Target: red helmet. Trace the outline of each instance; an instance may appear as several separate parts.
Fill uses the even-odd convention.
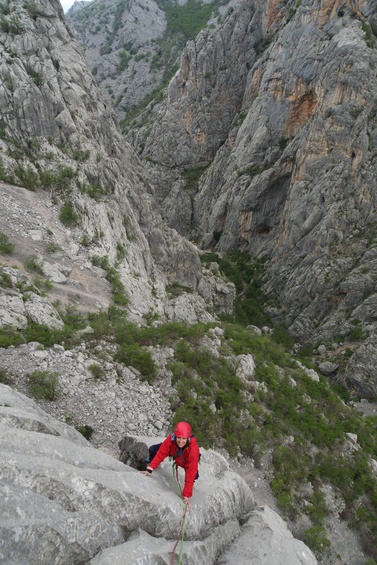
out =
[[[189,438],[192,436],[192,429],[190,425],[186,422],[181,422],[177,423],[174,429],[174,434],[176,437]]]

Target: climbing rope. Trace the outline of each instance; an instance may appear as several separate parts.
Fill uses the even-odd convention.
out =
[[[174,565],[175,557],[175,551],[180,541],[181,544],[180,547],[179,560],[177,565],[181,565],[182,561],[184,536],[186,525],[186,520],[187,508],[188,506],[185,502],[185,507],[182,519],[180,530],[172,552],[171,561],[171,565]],[[174,461],[172,467],[172,469],[174,478],[177,484],[179,491],[180,496],[182,497],[182,490],[181,486],[179,482],[178,473],[178,469]],[[175,473],[174,471],[175,468]]]
[[[174,478],[177,484],[177,488],[178,486],[180,496],[182,497],[182,488],[179,481],[178,471],[178,467],[174,461],[172,465],[173,478]],[[175,473],[174,471],[175,469]]]

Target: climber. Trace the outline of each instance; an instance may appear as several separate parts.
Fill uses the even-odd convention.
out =
[[[167,457],[173,457],[176,466],[182,467],[185,471],[185,476],[184,487],[181,494],[185,503],[189,505],[189,499],[192,495],[194,481],[199,478],[198,467],[200,456],[200,451],[192,432],[191,426],[186,422],[179,422],[174,429],[174,433],[169,435],[162,443],[156,444],[149,447],[150,461],[147,466],[146,470],[140,472],[148,477],[161,463]]]

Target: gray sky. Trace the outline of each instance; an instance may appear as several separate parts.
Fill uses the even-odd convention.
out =
[[[63,8],[64,13],[66,13],[70,7],[71,7],[74,2],[74,0],[60,0]]]

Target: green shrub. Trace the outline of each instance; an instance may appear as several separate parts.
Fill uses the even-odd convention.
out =
[[[248,175],[252,178],[262,173],[263,172],[267,169],[271,167],[271,164],[263,164],[256,163],[249,165],[246,169],[240,170],[238,172],[238,176]]]
[[[88,150],[74,149],[72,152],[72,156],[75,160],[83,162],[84,161],[88,160],[90,156],[90,151]]]
[[[326,529],[322,526],[313,526],[304,532],[303,540],[308,546],[317,556],[327,553],[330,547],[330,543],[326,536]]]
[[[0,30],[6,33],[12,34],[14,35],[18,35],[22,33],[23,29],[19,18],[18,15],[14,15],[9,18],[3,17],[0,20]],[[5,12],[3,11],[3,13],[7,13]]]
[[[106,279],[111,285],[111,289],[113,296],[114,303],[120,305],[124,306],[128,304],[128,299],[125,293],[125,288],[121,280],[120,275],[114,267],[110,265],[109,261],[107,256],[93,256],[91,259],[93,264],[100,267],[105,270],[107,274]]]
[[[183,322],[168,322],[155,327],[150,327],[140,328],[138,337],[137,339],[139,343],[147,345],[166,345],[171,346],[178,340],[182,338],[193,344],[198,344],[202,338],[213,324],[206,324],[200,323],[192,325],[189,325]]]
[[[290,335],[289,335],[287,330],[284,324],[282,323],[278,323],[273,329],[271,336],[273,340],[280,344],[289,349],[290,348],[294,345],[294,341]]]
[[[286,517],[292,520],[297,517],[298,513],[297,504],[293,497],[292,493],[288,491],[283,491],[276,496],[276,501],[277,505],[283,512]]]
[[[95,430],[89,425],[85,425],[75,428],[89,441],[91,438]]]
[[[106,190],[105,190],[98,184],[88,184],[83,182],[77,181],[77,186],[80,191],[81,192],[88,195],[91,198],[98,202],[99,200],[106,195]]]
[[[7,254],[12,254],[14,249],[14,244],[10,242],[8,236],[2,232],[0,232],[0,253]]]
[[[177,282],[173,282],[172,284],[166,287],[166,291],[168,295],[172,298],[177,297],[185,293],[192,293],[192,289],[189,287],[182,285]]]
[[[59,214],[59,218],[63,225],[72,227],[78,225],[79,216],[76,209],[74,205],[71,201],[66,201],[62,207]]]
[[[42,371],[36,370],[28,376],[28,385],[30,393],[36,398],[45,400],[54,401],[58,397],[60,393],[59,384],[59,373],[55,372],[46,371]]]
[[[78,311],[77,306],[73,304],[69,304],[65,306],[65,310],[60,310],[58,307],[57,309],[65,325],[65,332],[74,332],[77,330],[84,329],[87,325],[87,321],[82,313]]]
[[[61,246],[58,244],[54,242],[48,242],[46,246],[46,250],[47,252],[52,254],[62,250]]]
[[[307,512],[311,518],[314,525],[322,525],[328,513],[325,501],[325,496],[323,492],[319,491],[315,491],[312,496],[310,500],[311,506],[308,507]]]
[[[43,263],[42,260],[37,257],[37,255],[30,255],[26,261],[25,265],[28,270],[39,274],[40,275],[44,275],[43,267]]]
[[[34,70],[31,70],[29,73],[30,76],[37,86],[42,86],[44,81],[43,76],[42,74]]]
[[[236,290],[235,311],[233,316],[222,316],[222,319],[237,323],[245,326],[250,324],[260,326],[269,325],[269,321],[263,311],[263,307],[267,300],[262,291],[262,287],[265,269],[265,260],[252,260],[248,252],[241,252],[237,250],[233,250],[226,253],[224,257],[220,257],[215,253],[207,253],[200,256],[201,263],[210,263],[214,262],[218,263],[221,273],[230,281],[234,283]]]
[[[182,173],[182,178],[184,181],[184,188],[187,190],[198,190],[199,181],[201,177],[204,173],[207,170],[208,166],[200,166],[187,169]]]
[[[22,334],[27,342],[37,342],[47,347],[50,347],[55,344],[62,343],[70,335],[70,331],[65,327],[62,329],[55,329],[45,325],[36,323],[31,321],[26,328],[22,330]]]
[[[35,20],[39,12],[38,7],[34,1],[30,2],[29,1],[26,5],[26,9],[33,20]]]
[[[362,29],[365,34],[365,40],[368,47],[373,48],[375,43],[375,39],[373,33],[372,27],[368,21],[363,20],[361,23]]]
[[[16,347],[21,344],[25,342],[21,333],[15,328],[11,326],[5,326],[0,328],[0,347],[5,348],[12,346]]]
[[[40,173],[41,186],[47,188],[54,189],[59,192],[63,192],[69,189],[71,180],[75,177],[77,173],[70,167],[58,166],[57,170],[53,172],[47,171]]]
[[[5,182],[12,183],[12,180],[10,176],[7,172],[4,165],[3,161],[0,156],[0,180],[4,181]]]
[[[90,365],[89,364],[88,369],[96,379],[101,379],[105,376],[106,372],[104,368],[99,364],[98,363],[94,363]]]
[[[189,0],[185,5],[171,4],[159,0],[159,3],[163,3],[167,21],[166,35],[178,34],[182,34],[186,41],[194,39],[200,30],[204,28],[213,11],[215,3],[206,4],[202,4],[197,0]]]
[[[78,313],[76,308],[69,305],[65,311],[59,312],[64,323],[64,327],[61,329],[51,328],[45,325],[33,322],[29,322],[26,328],[16,329],[10,326],[0,328],[0,346],[5,348],[12,345],[16,346],[22,343],[37,342],[47,347],[64,342],[69,345],[69,340],[73,340],[77,330],[85,328],[87,323],[82,314]]]
[[[12,280],[9,274],[5,272],[0,272],[0,287],[5,288],[12,288],[13,286]]]
[[[39,173],[30,166],[28,166],[25,168],[19,165],[15,168],[14,172],[20,182],[21,186],[22,186],[29,190],[34,191],[39,187]]]
[[[121,72],[125,70],[128,66],[131,56],[123,49],[118,52],[119,59],[119,63],[117,67],[118,72]]]
[[[116,246],[116,253],[117,261],[120,262],[125,258],[126,254],[126,247],[122,243],[118,242]]]
[[[33,282],[35,287],[41,291],[43,293],[47,292],[45,291],[50,291],[53,287],[53,283],[48,279],[37,276],[34,280]]]
[[[217,357],[204,347],[191,346],[186,340],[181,340],[176,344],[175,358],[169,367],[173,374],[173,380],[181,404],[176,411],[176,415],[190,414],[190,420],[203,421],[207,430],[206,438],[201,438],[208,444],[215,444],[221,436],[227,450],[233,455],[237,454],[240,442],[244,439],[248,431],[243,422],[238,422],[240,411],[244,407],[243,394],[243,384],[235,374],[233,368],[225,358]],[[217,408],[214,415],[209,408],[211,404]]]
[[[351,330],[349,331],[345,338],[347,341],[356,342],[362,340],[365,336],[362,327],[358,321],[354,321],[354,325],[355,327]]]
[[[116,354],[115,359],[127,366],[131,366],[140,372],[143,378],[149,383],[153,382],[157,375],[157,366],[152,357],[149,351],[136,344],[131,345],[124,345],[119,347]]]
[[[11,10],[10,6],[10,2],[11,1],[7,0],[0,4],[0,13],[4,14],[5,15],[9,15]]]
[[[10,385],[12,384],[12,380],[7,370],[0,368],[0,383],[3,384]]]
[[[80,244],[81,245],[84,247],[88,247],[91,243],[92,241],[88,234],[84,233],[81,239]]]

